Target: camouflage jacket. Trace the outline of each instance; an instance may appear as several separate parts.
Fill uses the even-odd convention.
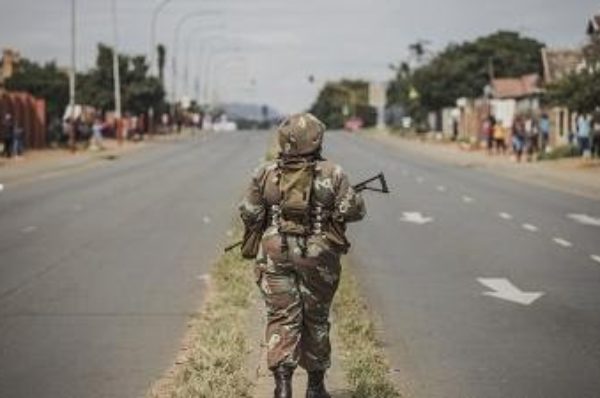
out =
[[[339,166],[329,161],[319,160],[315,166],[315,174],[313,182],[312,205],[322,207],[324,216],[321,236],[316,238],[323,238],[328,245],[335,250],[346,253],[350,245],[345,235],[346,223],[360,220],[365,216],[366,212],[363,200],[360,194],[355,192],[350,184],[347,176]],[[241,217],[247,227],[263,222],[265,226],[264,236],[277,234],[277,226],[269,223],[270,210],[273,205],[278,205],[280,198],[280,194],[277,182],[277,161],[260,166],[255,172],[244,199],[240,205]]]

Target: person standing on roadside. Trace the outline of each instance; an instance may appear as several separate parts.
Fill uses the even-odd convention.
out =
[[[539,140],[538,127],[537,121],[530,114],[525,122],[525,141],[527,157],[527,161],[529,162],[533,159],[533,155],[538,152],[538,144]]]
[[[548,146],[550,134],[550,120],[548,115],[545,111],[541,116],[539,120],[539,130],[541,142],[540,151],[542,154],[546,152]]]
[[[600,113],[597,113],[594,118],[594,122],[592,126],[592,130],[591,151],[591,157],[600,159]]]
[[[3,145],[3,155],[9,158],[11,157],[13,150],[14,126],[14,122],[11,114],[7,113],[3,120],[2,129],[4,134]]]
[[[585,156],[589,149],[591,130],[590,121],[588,116],[582,114],[577,117],[576,127],[576,131],[578,143],[579,148],[581,156]]]
[[[496,122],[495,118],[491,114],[483,121],[482,126],[482,132],[487,142],[487,146],[488,154],[492,154],[494,146],[494,139],[493,135]]]
[[[517,163],[521,161],[522,155],[524,149],[526,132],[525,134],[525,124],[522,117],[518,115],[514,121],[512,131],[512,139],[513,151],[515,154]]]
[[[322,158],[321,153],[325,125],[310,113],[289,116],[278,128],[280,151],[279,157],[256,171],[239,210],[246,229],[241,255],[256,260],[255,270],[257,283],[262,293],[267,309],[266,335],[268,368],[273,372],[275,383],[274,398],[292,398],[292,376],[298,365],[308,372],[307,398],[331,398],[324,386],[324,375],[330,364],[329,315],[330,307],[340,279],[340,257],[347,252],[350,245],[345,236],[346,223],[362,220],[365,215],[365,207],[361,195],[355,192],[341,167]],[[246,242],[255,242],[247,246],[252,250],[245,251]]]
[[[493,131],[493,137],[495,145],[496,153],[504,155],[506,152],[506,142],[505,144],[506,136],[506,130],[503,125],[501,120],[498,120],[495,125]]]
[[[25,132],[23,127],[18,123],[14,123],[12,142],[13,147],[12,152],[16,159],[22,158],[24,148],[24,144]]]
[[[96,117],[92,126],[91,147],[95,149],[104,149],[103,142],[103,131],[105,127],[100,117]]]

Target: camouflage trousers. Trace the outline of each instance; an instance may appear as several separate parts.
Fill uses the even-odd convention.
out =
[[[279,235],[272,235],[263,239],[256,266],[257,281],[265,301],[267,312],[266,340],[268,349],[267,358],[269,370],[281,366],[295,367],[299,365],[309,371],[329,369],[331,349],[329,337],[330,326],[329,319],[330,306],[339,282],[340,272],[340,254],[333,250],[320,238],[312,238],[299,246],[298,238],[288,237],[288,250],[281,252],[281,239]]]

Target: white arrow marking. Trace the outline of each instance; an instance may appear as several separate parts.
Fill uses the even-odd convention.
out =
[[[576,214],[570,213],[572,214],[568,214],[568,217],[582,224],[587,225],[600,227],[600,218],[590,216],[586,214]]]
[[[597,262],[600,263],[600,255],[591,255],[590,257],[592,260]]]
[[[574,245],[570,242],[564,239],[557,237],[556,237],[552,239],[555,243],[561,246],[568,248],[573,246]]]
[[[538,231],[538,227],[534,226],[536,225],[528,224],[522,224],[522,228],[526,230],[531,232],[535,232]]]
[[[516,303],[523,305],[530,305],[545,294],[542,292],[525,292],[519,289],[506,278],[478,278],[479,282],[494,291],[482,292],[483,295],[489,296]]]
[[[500,214],[499,212],[499,216],[503,219],[508,220],[510,220],[514,217],[510,214],[505,212],[501,212]]]
[[[427,217],[423,216],[420,212],[403,212],[403,216],[399,219],[402,221],[421,225],[431,222],[434,220],[432,217]]]
[[[462,196],[462,198],[463,202],[467,203],[471,203],[475,200],[471,197],[467,196]]]

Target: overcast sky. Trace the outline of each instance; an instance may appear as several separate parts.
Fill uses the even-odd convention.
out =
[[[501,29],[512,29],[541,40],[551,46],[572,47],[584,43],[587,17],[600,12],[600,2],[593,0],[422,0],[415,1],[393,0],[170,0],[158,18],[158,41],[172,47],[175,25],[186,15],[205,12],[207,16],[190,18],[181,27],[179,69],[183,78],[185,43],[189,43],[189,82],[201,77],[202,54],[213,53],[215,86],[221,99],[268,103],[284,112],[304,110],[309,106],[324,80],[344,77],[385,80],[393,75],[387,66],[405,59],[408,55],[407,46],[418,39],[428,40],[432,51],[439,50],[450,42],[460,42]],[[16,48],[26,57],[38,60],[57,60],[60,64],[67,65],[70,51],[70,0],[0,0],[0,47]],[[77,62],[81,70],[93,65],[96,43],[100,41],[112,44],[111,0],[76,0],[78,21]],[[118,9],[118,34],[121,52],[148,54],[150,45],[150,23],[152,11],[161,0],[116,0]],[[316,83],[309,83],[308,75],[315,75]],[[186,92],[194,93],[191,82]],[[207,42],[214,49],[207,52]]]

